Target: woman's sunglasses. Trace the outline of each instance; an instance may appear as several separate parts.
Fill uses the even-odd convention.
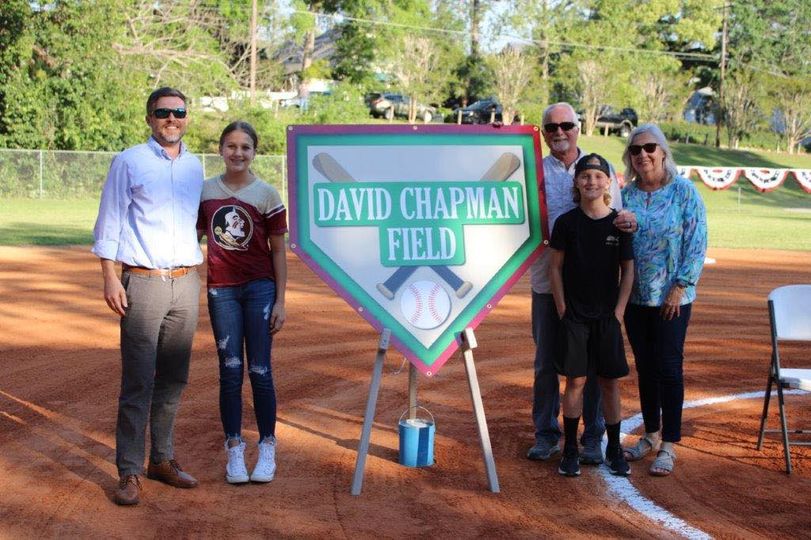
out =
[[[565,132],[569,131],[576,127],[576,124],[572,122],[564,122],[560,123],[548,123],[544,125],[544,130],[548,133],[553,133],[557,132],[558,128],[559,128]]]
[[[152,113],[155,118],[160,119],[164,119],[168,118],[171,114],[178,119],[182,119],[186,117],[187,113],[186,108],[177,108],[173,109],[165,108],[157,108]]]
[[[630,154],[635,156],[640,154],[643,148],[647,154],[651,154],[655,152],[658,145],[657,143],[647,143],[642,145],[632,145],[628,146]]]

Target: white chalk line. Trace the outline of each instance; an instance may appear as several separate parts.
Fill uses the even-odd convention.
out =
[[[611,475],[606,467],[600,467],[599,472],[611,492],[639,513],[669,530],[685,538],[699,540],[704,540],[713,538],[707,533],[694,527],[642,495],[630,481],[629,477],[623,477]],[[763,391],[755,391],[689,401],[683,404],[683,409],[688,409],[729,402],[734,400],[763,398]],[[643,425],[641,412],[622,420],[622,429],[621,438],[624,438]],[[785,390],[783,395],[802,394],[808,393],[801,390]],[[605,452],[606,439],[603,443],[603,452]],[[776,396],[776,391],[771,394]]]

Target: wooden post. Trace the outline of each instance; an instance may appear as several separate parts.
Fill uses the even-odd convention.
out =
[[[356,496],[361,493],[365,463],[368,452],[371,430],[373,422],[384,362],[389,343],[391,333],[390,329],[386,328],[382,331],[379,341],[377,353],[374,365],[373,371],[361,435],[358,448],[358,452],[351,490],[351,494]]]
[[[724,96],[725,84],[726,59],[727,51],[728,26],[727,21],[727,9],[728,5],[724,1],[723,10],[722,37],[721,46],[720,71],[718,99],[718,105],[716,108],[716,127],[715,144],[716,148],[720,148],[720,138],[722,119],[725,106],[725,100]]]
[[[486,420],[474,363],[472,350],[477,347],[476,339],[472,328],[466,328],[460,335],[461,343],[474,411],[481,444],[484,462],[490,490],[494,493],[499,493],[500,491]]]
[[[418,375],[415,365],[409,362],[409,410],[408,419],[415,419],[417,412],[417,379]]]

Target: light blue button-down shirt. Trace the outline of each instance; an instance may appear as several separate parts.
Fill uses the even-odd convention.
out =
[[[680,282],[685,288],[680,304],[685,305],[693,302],[696,297],[696,285],[702,272],[707,246],[707,232],[706,209],[699,193],[693,182],[678,175],[671,182],[652,192],[640,190],[634,181],[623,190],[623,198],[627,208],[636,214],[639,229],[633,236],[635,280],[629,303],[647,306],[661,306],[675,283]]]
[[[203,180],[202,162],[181,143],[181,151],[177,158],[172,159],[153,137],[147,143],[131,147],[114,157],[102,192],[98,217],[94,229],[95,243],[91,251],[101,258],[115,260],[133,266],[160,269],[201,264],[203,258],[196,234],[196,224]]]

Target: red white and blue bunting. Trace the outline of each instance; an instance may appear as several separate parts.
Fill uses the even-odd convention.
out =
[[[811,170],[807,169],[795,169],[791,171],[797,181],[803,188],[806,192],[811,193]]]
[[[717,190],[727,189],[736,182],[742,169],[721,167],[717,168],[695,167],[694,170],[705,184],[712,189]]]
[[[710,188],[714,190],[720,190],[727,189],[736,182],[741,175],[745,176],[760,192],[769,192],[781,186],[789,175],[793,175],[798,183],[807,193],[811,193],[811,169],[791,169],[747,167],[743,168],[731,167],[712,167],[678,166],[679,175],[689,178],[693,172]]]

